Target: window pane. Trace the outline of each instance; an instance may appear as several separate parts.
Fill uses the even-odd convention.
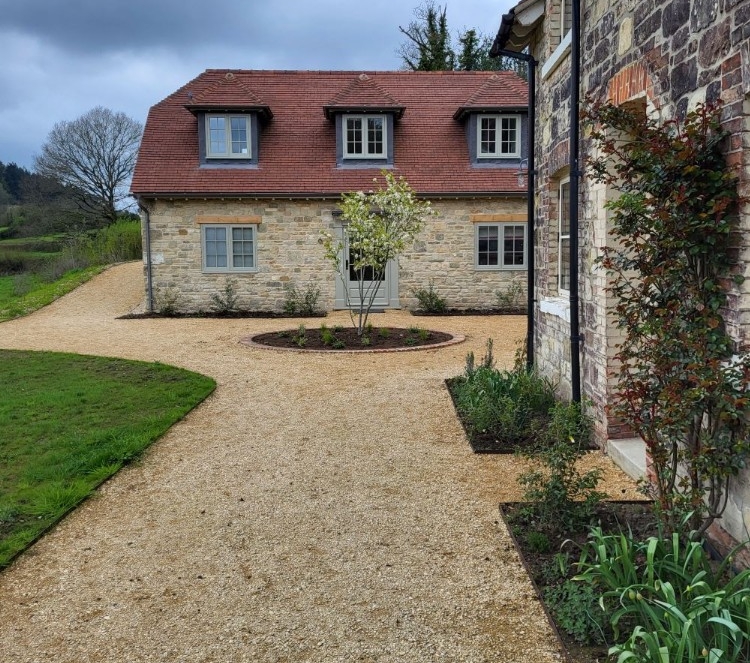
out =
[[[383,154],[383,118],[367,118],[368,130],[368,154],[376,156]]]
[[[243,117],[233,117],[231,120],[231,128],[232,154],[248,154],[247,123],[247,118]]]
[[[523,226],[517,225],[504,227],[504,238],[503,261],[503,266],[523,266],[525,249],[524,242],[525,230]]]
[[[494,226],[479,226],[478,232],[477,264],[481,266],[499,266],[499,240],[498,227]]]
[[[480,117],[480,154],[494,154],[496,151],[496,118],[492,117]]]
[[[234,268],[249,268],[254,267],[254,249],[253,228],[232,228],[232,256]]]
[[[349,154],[362,154],[363,150],[363,137],[362,118],[346,118],[347,127],[346,138],[347,143],[346,152]]]
[[[560,197],[559,202],[560,208],[559,212],[560,218],[560,235],[570,235],[570,182],[565,182],[560,185]]]
[[[516,146],[517,138],[517,118],[502,118],[501,141],[501,154],[515,154],[517,150]]]
[[[209,117],[209,152],[212,154],[227,154],[226,135],[226,118],[220,117]]]
[[[566,290],[570,290],[570,238],[560,240],[560,289]]]
[[[205,253],[206,267],[223,268],[227,268],[226,229],[222,227],[215,228],[211,227],[205,227]]]

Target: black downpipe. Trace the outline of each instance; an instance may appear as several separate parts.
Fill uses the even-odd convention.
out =
[[[146,304],[148,313],[153,313],[153,295],[152,264],[150,236],[150,214],[148,208],[138,199],[138,206],[144,214],[146,266]]]
[[[573,402],[581,403],[580,359],[580,347],[581,343],[579,321],[579,182],[581,175],[579,159],[579,114],[580,92],[580,0],[573,0],[572,5],[571,65],[570,140],[570,167],[571,171],[570,184],[570,320],[571,384]]]
[[[535,295],[535,207],[534,203],[535,183],[535,108],[535,80],[537,61],[529,54],[503,50],[497,50],[495,55],[508,57],[526,62],[528,67],[528,101],[527,162],[528,166],[527,173],[527,292],[527,337],[526,342],[527,370],[531,371],[534,367],[534,313],[536,300]]]

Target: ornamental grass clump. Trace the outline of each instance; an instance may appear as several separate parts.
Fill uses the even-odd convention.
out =
[[[594,588],[599,596],[599,609],[606,614],[613,633],[613,644],[608,651],[617,661],[687,663],[698,661],[720,663],[750,660],[750,569],[731,575],[731,555],[719,565],[711,561],[698,541],[686,541],[676,532],[668,536],[655,536],[639,542],[626,533],[606,534],[599,528],[594,528],[577,564],[578,573],[572,580]]]

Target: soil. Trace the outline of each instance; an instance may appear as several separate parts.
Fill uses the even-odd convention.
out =
[[[325,318],[328,314],[323,311],[315,312],[310,314],[298,313],[287,313],[275,311],[257,311],[237,310],[224,312],[212,311],[201,311],[192,313],[184,312],[165,313],[155,312],[144,312],[128,313],[118,317],[118,319],[149,319],[172,318],[182,319],[197,318],[231,318],[272,319],[309,318]]]
[[[514,307],[510,308],[484,308],[478,309],[474,308],[470,309],[449,309],[439,312],[431,312],[420,310],[410,311],[413,316],[433,316],[437,317],[458,316],[476,316],[499,315],[526,315],[527,311],[526,307]]]
[[[325,351],[345,350],[354,351],[390,350],[431,346],[452,340],[454,335],[444,332],[426,330],[419,328],[373,327],[370,333],[365,332],[362,337],[358,336],[356,328],[336,326],[324,328],[331,334],[326,340],[321,328],[304,329],[304,334],[300,335],[300,328],[260,334],[253,336],[252,341],[256,344],[279,348]]]
[[[602,645],[580,645],[556,623],[550,607],[543,602],[544,590],[553,585],[543,571],[555,562],[559,552],[568,552],[574,561],[586,542],[589,526],[576,532],[564,532],[538,522],[531,522],[524,518],[522,511],[523,503],[500,504],[500,509],[524,565],[535,586],[539,598],[567,653],[567,660],[571,663],[599,663],[607,661],[607,647]],[[618,533],[629,529],[635,539],[642,540],[658,533],[651,502],[626,501],[622,502],[601,502],[590,526],[600,526],[605,533]],[[526,536],[527,532],[542,532],[547,535],[550,543],[548,550],[542,551],[531,547]]]

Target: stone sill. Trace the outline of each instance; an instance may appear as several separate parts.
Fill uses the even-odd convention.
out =
[[[569,323],[570,321],[570,303],[568,297],[542,297],[540,301],[540,311],[563,319],[564,320]]]
[[[572,41],[572,29],[563,38],[559,45],[543,65],[541,69],[541,76],[543,80],[547,79],[553,72],[566,56],[570,53]]]

